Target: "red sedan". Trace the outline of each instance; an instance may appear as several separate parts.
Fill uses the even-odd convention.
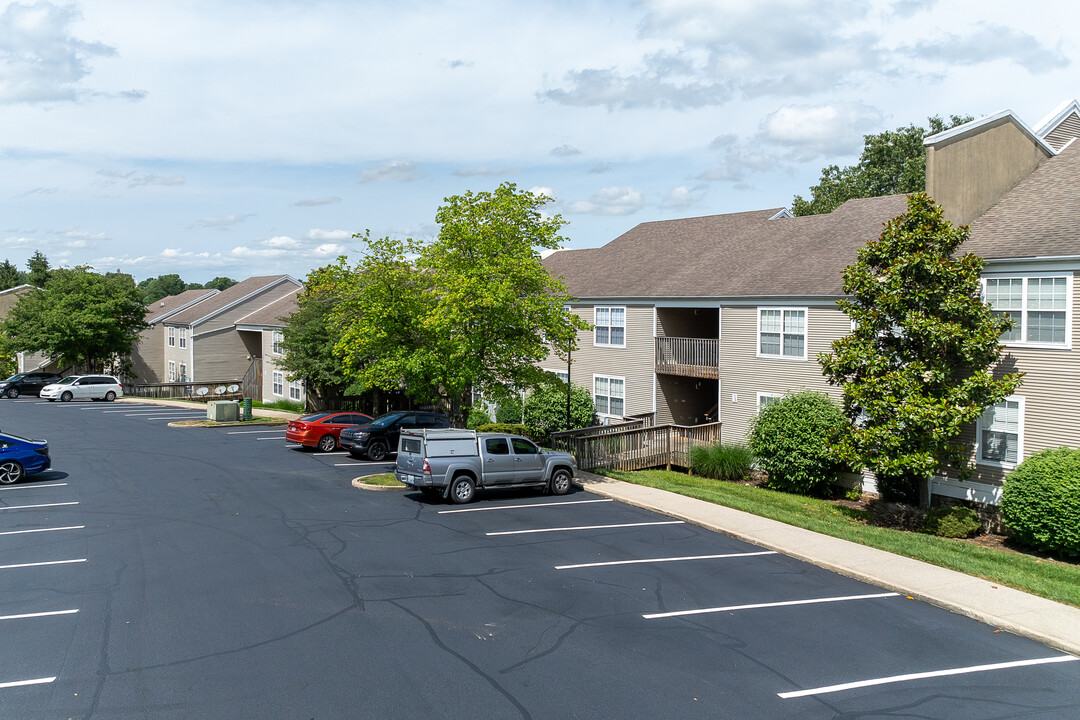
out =
[[[302,417],[289,423],[286,433],[286,441],[295,442],[307,447],[312,447],[324,452],[329,452],[337,448],[339,444],[339,435],[342,429],[350,426],[370,423],[373,418],[363,413],[347,412],[337,412],[333,413],[318,413]]]

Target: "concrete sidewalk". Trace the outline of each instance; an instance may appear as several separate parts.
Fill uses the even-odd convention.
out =
[[[126,396],[121,398],[117,398],[117,402],[124,402],[142,404],[149,404],[198,410],[205,407],[189,401]],[[295,420],[302,416],[298,413],[258,407],[253,409],[253,416],[267,417],[285,420]]]
[[[708,502],[653,488],[631,484],[578,470],[576,481],[587,491],[692,523],[872,584],[922,600],[1067,652],[1080,655],[1080,609],[1035,596],[954,571],[848,541],[820,534]]]

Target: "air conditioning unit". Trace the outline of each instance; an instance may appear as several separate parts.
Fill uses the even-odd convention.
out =
[[[212,421],[221,422],[233,422],[239,419],[239,401],[212,401],[207,403],[207,419]]]

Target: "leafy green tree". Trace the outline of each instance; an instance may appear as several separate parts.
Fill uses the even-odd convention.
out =
[[[591,426],[596,424],[596,418],[593,398],[588,389],[575,385],[570,388],[570,409],[569,426],[567,422],[567,384],[560,381],[549,381],[535,388],[525,399],[523,412],[524,418],[524,425],[528,428],[529,436],[546,445],[550,445],[552,433],[564,430]]]
[[[808,201],[800,195],[795,196],[792,203],[792,213],[797,216],[828,213],[849,199],[918,192],[925,190],[925,161],[924,138],[970,121],[973,117],[952,115],[947,122],[938,116],[928,118],[929,129],[914,125],[864,136],[864,147],[858,164],[842,168],[832,164],[823,170],[819,183],[810,188],[811,197]]]
[[[220,291],[223,291],[238,283],[238,281],[228,277],[223,276],[219,276],[201,285],[195,284],[189,284],[188,289],[196,289],[200,287],[208,289],[216,289]]]
[[[40,250],[35,250],[34,254],[27,262],[27,266],[29,271],[26,278],[27,283],[39,288],[43,288],[46,284],[51,274],[49,263],[46,256]]]
[[[980,299],[981,257],[956,253],[968,234],[967,227],[953,227],[925,192],[909,196],[907,212],[889,221],[880,237],[858,250],[857,262],[843,270],[843,291],[850,297],[837,303],[855,324],[851,334],[832,343],[832,352],[817,356],[829,383],[842,386],[844,411],[853,424],[837,445],[838,456],[854,467],[868,467],[877,474],[879,489],[886,498],[929,504],[928,481],[943,466],[950,465],[967,477],[971,449],[958,441],[962,428],[978,419],[986,407],[1010,395],[1021,383],[1022,373],[993,372],[1001,356],[1000,335],[1013,324],[1008,317],[996,318]]]
[[[425,245],[411,240],[371,239],[366,235],[357,235],[367,243],[367,253],[356,269],[353,291],[335,314],[345,329],[336,350],[345,363],[345,373],[369,386],[392,390],[401,387],[418,401],[448,400],[456,416],[469,406],[473,390],[497,396],[544,383],[547,374],[536,367],[553,346],[562,357],[574,348],[577,331],[588,324],[563,308],[569,299],[564,286],[547,272],[540,260],[539,250],[559,248],[564,239],[557,234],[564,223],[558,214],[547,218],[541,211],[550,198],[519,190],[510,182],[493,191],[446,198],[435,217],[441,227],[437,239]]]
[[[144,321],[145,306],[131,276],[119,273],[102,275],[83,265],[75,268],[52,270],[44,289],[31,291],[22,296],[0,326],[0,333],[5,334],[8,345],[21,351],[38,352],[58,361],[61,366],[69,365],[91,371],[101,371],[128,356],[140,330],[148,326]]]
[[[337,264],[312,270],[307,277],[304,292],[298,296],[298,311],[283,319],[287,323],[283,330],[283,348],[285,353],[278,363],[289,375],[291,379],[303,379],[308,395],[314,398],[330,397],[343,394],[348,383],[341,364],[334,355],[334,348],[340,337],[339,324],[332,316],[342,299],[342,292],[350,286],[353,274],[342,257]]]
[[[6,259],[0,264],[0,290],[5,290],[25,283],[26,279],[25,274],[18,270],[17,266]]]
[[[149,278],[139,283],[137,287],[142,294],[144,304],[149,305],[162,298],[180,294],[189,288],[177,273],[160,275],[155,278]]]

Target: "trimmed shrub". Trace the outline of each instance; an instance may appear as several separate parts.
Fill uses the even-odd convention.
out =
[[[926,533],[948,538],[969,538],[981,533],[981,522],[976,512],[969,507],[958,505],[953,506],[943,506],[932,509],[926,514],[922,524],[921,530]]]
[[[530,437],[527,427],[519,423],[489,423],[480,425],[475,428],[478,432],[487,432],[502,433],[526,436]]]
[[[558,383],[538,387],[526,397],[524,405],[524,423],[529,431],[529,437],[547,446],[551,445],[551,433],[559,431],[587,427],[595,424],[595,415],[593,399],[589,390],[579,386],[572,386],[570,390],[570,423],[567,427],[567,387],[565,383]]]
[[[470,429],[474,429],[481,425],[492,424],[492,419],[488,414],[482,410],[477,408],[471,408],[466,422],[466,428]]]
[[[1007,476],[1000,505],[1001,511],[1011,536],[1019,543],[1037,550],[1069,557],[1080,557],[1080,450],[1066,448],[1039,451],[1025,460]]]
[[[831,449],[836,440],[847,425],[847,420],[839,408],[825,394],[812,391],[802,391],[784,397],[764,407],[752,421],[749,436],[749,447],[758,460],[759,467],[768,474],[766,487],[787,492],[809,495],[820,495],[827,491],[845,465],[833,456]]]
[[[522,419],[522,398],[518,395],[514,395],[498,402],[496,410],[495,422],[499,423],[520,423]]]
[[[719,443],[707,446],[703,445],[694,446],[690,452],[691,472],[699,476],[734,482],[742,481],[748,478],[754,463],[754,455],[748,446],[741,444],[730,444]]]

